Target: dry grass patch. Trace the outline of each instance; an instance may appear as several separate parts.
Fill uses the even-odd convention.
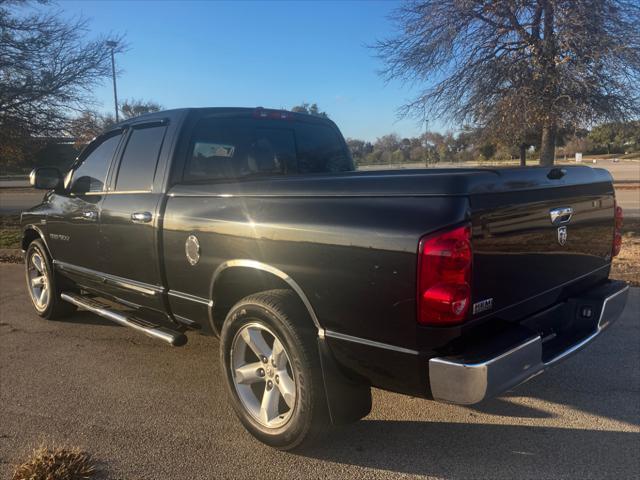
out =
[[[7,215],[0,215],[0,229],[6,229],[13,228],[20,229],[20,214],[9,214]]]
[[[640,220],[635,219],[625,219],[622,231],[623,235],[622,249],[617,257],[613,261],[610,277],[616,279],[625,281],[634,286],[640,286]]]
[[[82,480],[91,478],[97,471],[96,466],[90,454],[78,448],[53,448],[41,447],[33,451],[30,458],[15,469],[12,480]]]
[[[0,229],[0,248],[7,249],[15,249],[21,247],[22,232],[18,229]]]
[[[11,249],[20,248],[22,235],[20,225],[19,215],[0,215],[0,249]]]

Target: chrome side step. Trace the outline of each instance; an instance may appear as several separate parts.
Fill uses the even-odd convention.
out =
[[[107,305],[100,302],[92,298],[69,292],[65,292],[61,294],[61,299],[121,325],[132,328],[153,338],[161,340],[175,346],[181,346],[187,343],[187,337],[182,333],[160,326],[139,318],[112,309]]]

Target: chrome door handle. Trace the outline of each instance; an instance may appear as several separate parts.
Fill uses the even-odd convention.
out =
[[[82,217],[89,220],[95,220],[97,217],[97,212],[95,211],[84,211],[86,212],[82,212]]]
[[[131,218],[132,222],[137,223],[149,223],[152,219],[152,214],[149,212],[136,212],[131,214]]]

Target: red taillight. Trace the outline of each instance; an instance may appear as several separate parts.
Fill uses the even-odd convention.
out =
[[[470,225],[466,225],[434,236],[427,236],[420,241],[418,263],[418,323],[425,325],[449,325],[462,322],[467,316],[471,300],[471,268],[472,264],[471,231]]]
[[[623,211],[621,207],[614,201],[614,212],[615,217],[614,226],[614,233],[612,249],[612,256],[617,256],[621,250],[622,242]]]

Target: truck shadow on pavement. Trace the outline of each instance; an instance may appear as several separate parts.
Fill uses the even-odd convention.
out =
[[[480,414],[484,414],[496,416],[535,419],[542,419],[556,417],[553,413],[528,405],[524,405],[509,401],[509,396],[505,396],[492,399],[483,403],[480,405],[463,407]]]
[[[640,328],[632,305],[637,305],[639,292],[634,288],[629,305],[618,323],[597,342],[563,364],[500,397],[472,406],[454,406],[378,392],[374,396],[373,413],[369,418],[335,431],[319,445],[304,452],[305,456],[344,464],[407,474],[431,475],[447,478],[636,478],[640,472],[640,372],[638,368]]]
[[[509,425],[467,424],[463,423],[366,420],[336,432],[321,445],[305,452],[306,456],[328,461],[407,474],[431,475],[448,478],[627,478],[631,472],[639,472],[640,460],[637,454],[639,434],[634,433]]]
[[[615,359],[596,366],[597,362],[567,362],[566,370],[556,369],[551,374],[535,379],[514,392],[473,407],[447,406],[424,400],[399,398],[393,405],[405,417],[407,410],[422,410],[422,418],[432,412],[437,419],[455,417],[459,422],[366,419],[333,432],[322,444],[305,451],[303,455],[328,461],[407,474],[431,475],[448,478],[628,478],[640,472],[640,435],[636,373],[613,375]]]
[[[394,404],[398,412],[422,408],[426,415],[433,411],[436,418],[456,416],[461,422],[388,420],[368,419],[332,432],[322,443],[304,452],[305,456],[340,463],[407,474],[431,475],[448,478],[629,478],[632,472],[640,473],[640,437],[637,387],[622,375],[611,375],[613,366],[605,364],[600,368],[590,365],[591,373],[585,380],[584,365],[574,361],[565,371],[554,369],[554,374],[536,379],[514,392],[473,407],[459,407],[442,405],[423,400],[402,399]]]

